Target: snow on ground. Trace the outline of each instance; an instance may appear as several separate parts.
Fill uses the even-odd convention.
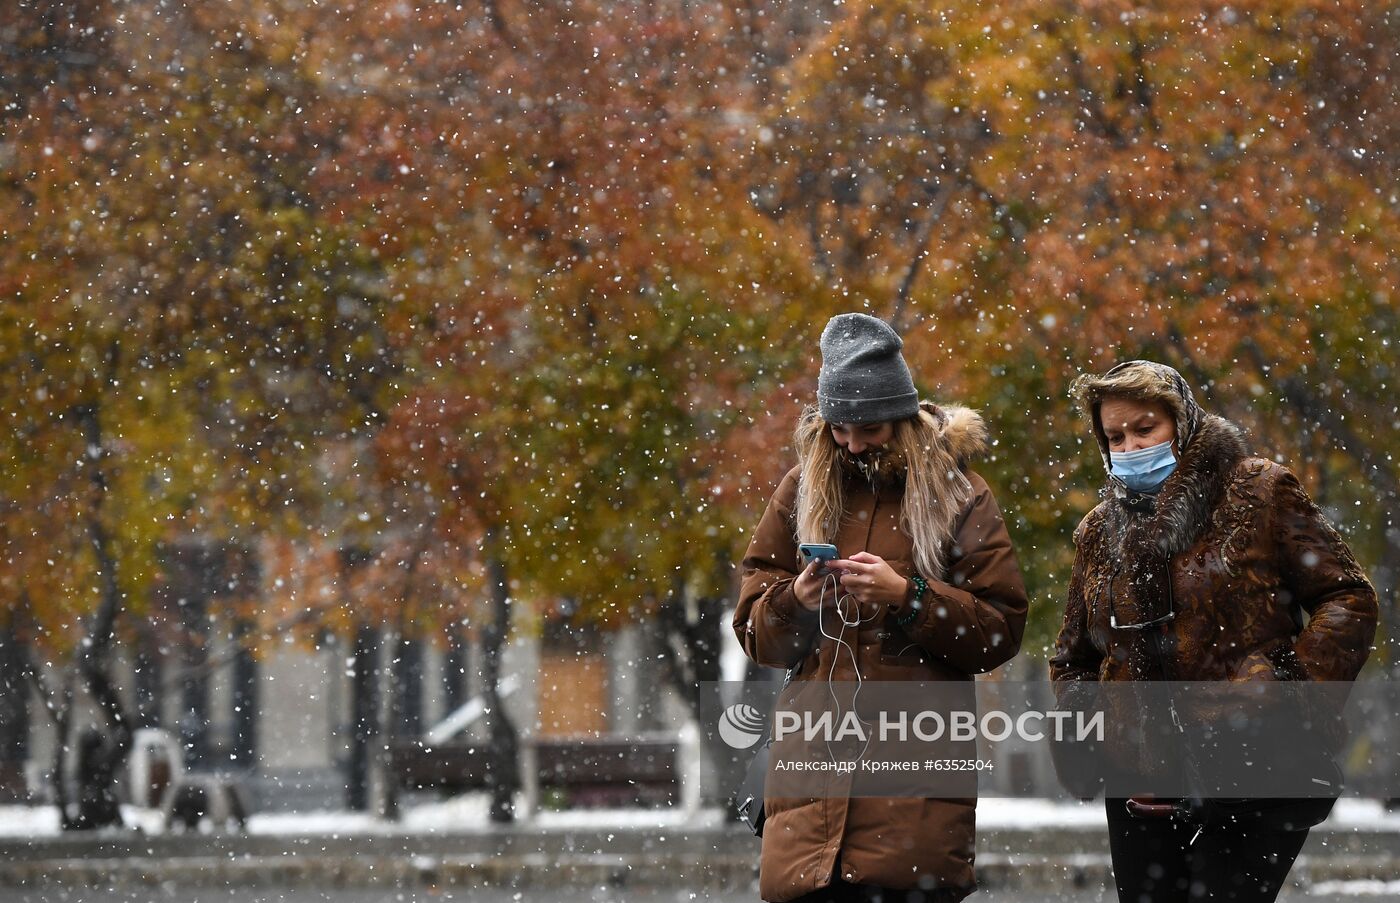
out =
[[[1393,898],[1400,897],[1400,881],[1360,880],[1340,880],[1315,883],[1309,889],[1313,896],[1368,896]]]
[[[1325,825],[1360,830],[1391,831],[1400,831],[1400,810],[1388,810],[1378,800],[1342,798],[1337,804]]]
[[[1087,803],[1034,799],[1004,798],[981,798],[977,804],[976,822],[978,830],[999,829],[1022,829],[1051,827],[1072,828],[1106,828],[1106,817],[1102,800],[1095,800]]]
[[[250,834],[274,836],[469,833],[496,830],[487,819],[488,800],[484,794],[475,794],[404,808],[400,821],[383,820],[364,813],[341,811],[253,814],[248,824]],[[572,830],[718,830],[726,823],[723,813],[713,808],[694,813],[681,808],[663,809],[579,809],[563,811],[543,811],[518,825],[546,832]],[[981,830],[1010,830],[1035,828],[1100,829],[1105,824],[1102,801],[1086,803],[1030,799],[984,798],[978,802],[977,823]],[[1363,832],[1400,832],[1400,811],[1390,811],[1374,800],[1342,799],[1324,827]],[[33,838],[59,835],[57,811],[51,806],[0,806],[0,838]],[[127,823],[147,833],[160,833],[161,817],[158,811],[124,806]]]
[[[977,805],[977,825],[979,829],[1011,829],[1049,827],[1072,828],[1105,828],[1104,804],[1101,799],[1086,803],[1033,799],[982,798]],[[1378,800],[1342,798],[1322,827],[1342,830],[1400,832],[1400,811],[1387,810]]]

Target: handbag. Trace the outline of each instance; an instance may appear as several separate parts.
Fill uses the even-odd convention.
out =
[[[755,836],[762,836],[765,819],[764,802],[764,793],[772,743],[771,730],[765,730],[765,736],[750,763],[734,797],[735,809],[739,819],[744,822]],[[787,671],[782,686],[784,690],[790,683],[800,666],[794,666]]]

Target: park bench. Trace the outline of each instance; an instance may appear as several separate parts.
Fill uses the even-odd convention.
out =
[[[679,734],[652,734],[624,737],[537,737],[522,741],[520,760],[522,786],[528,810],[534,811],[545,792],[575,807],[670,805],[695,806],[695,788],[698,783],[698,739],[683,731]],[[447,794],[485,790],[487,752],[483,744],[456,739],[430,747],[422,740],[400,740],[391,745],[392,772],[401,789],[434,790]]]

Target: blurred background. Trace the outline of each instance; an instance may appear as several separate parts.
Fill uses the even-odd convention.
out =
[[[1023,654],[999,676],[1039,679],[1061,615],[1075,524],[1095,504],[1103,466],[1066,393],[1075,375],[1141,356],[1177,366],[1206,408],[1245,425],[1256,451],[1289,464],[1353,547],[1381,593],[1382,630],[1367,676],[1389,676],[1400,547],[1396,380],[1400,6],[1356,0],[1092,3],[739,0],[239,0],[16,0],[0,10],[0,801],[43,814],[18,832],[142,825],[153,832],[292,810],[353,810],[393,822],[415,801],[481,790],[481,818],[500,825],[542,810],[641,805],[707,811],[727,799],[727,784],[680,787],[698,742],[686,725],[713,724],[702,681],[760,679],[735,652],[728,624],[747,535],[793,457],[788,440],[800,407],[814,400],[818,333],[831,314],[862,309],[894,324],[924,397],[976,406],[991,426],[994,452],[975,466],[999,497],[1033,598]],[[1041,764],[1023,763],[1023,779],[1049,782]]]

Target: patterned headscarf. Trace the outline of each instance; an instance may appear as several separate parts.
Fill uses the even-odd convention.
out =
[[[1177,447],[1183,452],[1195,437],[1205,415],[1195,400],[1190,387],[1180,373],[1170,366],[1148,360],[1131,360],[1116,365],[1101,376],[1086,374],[1075,380],[1071,390],[1090,423],[1099,446],[1104,467],[1116,490],[1121,482],[1113,473],[1107,438],[1103,430],[1099,414],[1100,405],[1104,397],[1116,396],[1163,403],[1175,418]]]

